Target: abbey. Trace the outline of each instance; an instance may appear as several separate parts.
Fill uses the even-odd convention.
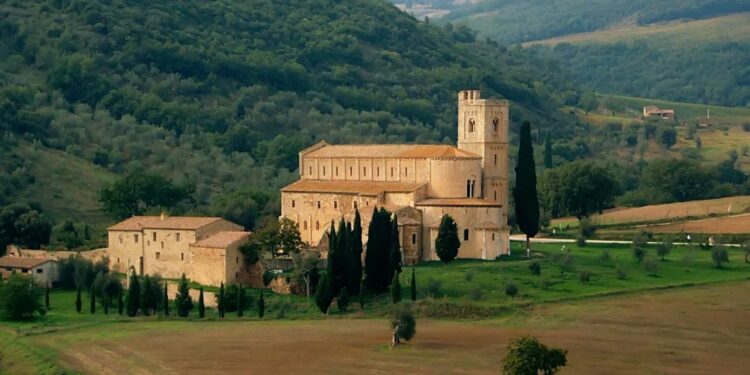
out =
[[[452,216],[457,223],[460,241],[459,258],[493,259],[509,252],[509,229],[507,225],[508,176],[508,138],[509,106],[506,100],[481,99],[479,90],[467,90],[458,92],[458,147],[443,145],[332,145],[323,141],[299,152],[300,179],[281,189],[282,216],[297,222],[303,240],[325,250],[326,234],[332,222],[343,218],[352,221],[356,209],[360,212],[365,233],[374,208],[384,208],[397,215],[404,262],[411,264],[424,260],[437,260],[434,245],[440,221],[444,213]]]

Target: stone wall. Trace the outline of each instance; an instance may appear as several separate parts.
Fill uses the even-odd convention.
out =
[[[204,291],[204,305],[207,307],[213,308],[217,307],[216,296],[214,292]],[[175,303],[173,301],[177,295],[178,287],[178,283],[170,281],[167,284],[167,293],[171,303]],[[191,288],[189,292],[194,304],[194,309],[192,313],[197,315],[197,306],[200,294],[200,290]]]

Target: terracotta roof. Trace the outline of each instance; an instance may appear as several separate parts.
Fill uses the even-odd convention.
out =
[[[23,268],[32,268],[37,266],[54,260],[51,259],[35,258],[15,257],[9,256],[0,257],[0,267]]]
[[[109,227],[108,230],[121,231],[139,231],[143,229],[168,229],[195,230],[215,222],[223,219],[219,217],[176,217],[167,216],[162,219],[160,216],[134,216],[121,222]]]
[[[301,179],[281,189],[282,192],[311,192],[352,194],[371,196],[385,192],[413,192],[427,184],[423,183],[382,182],[372,181],[347,181],[315,180]]]
[[[200,247],[224,249],[239,241],[243,241],[248,238],[251,233],[243,231],[222,231],[194,243],[190,246],[196,247]]]
[[[350,158],[357,157],[380,158],[431,158],[438,159],[442,158],[481,159],[481,156],[468,151],[462,150],[450,145],[419,145],[397,144],[385,145],[372,144],[368,145],[326,145],[308,152],[303,157],[322,158]]]
[[[416,203],[416,206],[471,206],[494,207],[502,207],[501,204],[477,198],[438,198],[434,199],[425,199],[420,201]]]

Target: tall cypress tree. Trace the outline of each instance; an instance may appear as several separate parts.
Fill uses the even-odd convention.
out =
[[[45,289],[45,309],[48,310],[50,309],[50,289],[49,284]]]
[[[398,273],[394,273],[393,278],[391,284],[391,293],[392,303],[395,304],[399,303],[401,300],[401,287]]]
[[[369,226],[369,230],[366,256],[365,257],[365,268],[366,276],[365,283],[368,289],[376,293],[381,293],[386,292],[390,283],[389,264],[391,258],[390,213],[386,210],[382,208],[373,212],[373,218]]]
[[[333,299],[333,294],[331,288],[331,283],[327,273],[320,278],[318,286],[316,292],[315,301],[317,306],[321,312],[327,314],[331,303]]]
[[[387,274],[389,278],[392,278],[394,274],[397,275],[401,273],[402,258],[398,227],[398,220],[396,215],[393,215],[393,218],[390,223],[391,224],[389,234],[390,239],[389,248],[389,261]]]
[[[90,290],[90,312],[91,314],[95,314],[96,308],[96,301],[95,303],[96,296],[94,287],[93,284]]]
[[[205,309],[204,294],[203,287],[200,288],[200,289],[198,305],[199,318],[204,318],[205,316]]]
[[[164,314],[165,316],[169,316],[169,302],[167,288],[167,284],[165,281],[164,285],[163,300],[163,304]]]
[[[237,317],[243,317],[244,311],[244,293],[241,285],[238,285],[237,292]]]
[[[146,275],[143,280],[143,285],[140,298],[141,298],[140,303],[141,311],[144,316],[149,316],[152,312],[152,304],[153,306],[152,300],[154,296],[152,296],[153,290],[152,280],[150,276]]]
[[[127,298],[127,315],[130,317],[135,317],[140,309],[140,304],[141,294],[139,280],[134,271],[132,272],[129,283]]]
[[[436,240],[435,241],[435,251],[440,260],[447,263],[456,258],[461,244],[457,232],[458,231],[456,223],[450,215],[444,214],[441,219]]]
[[[122,288],[120,288],[118,292],[118,315],[122,316],[124,309]]]
[[[335,228],[335,224],[332,220],[329,235],[329,248],[328,253],[326,275],[327,275],[326,280],[328,284],[327,289],[332,290],[336,285],[336,273],[338,265],[337,258],[339,257],[338,252],[339,251],[338,246],[339,245],[338,238],[338,234]]]
[[[224,292],[224,286],[223,281],[220,286],[219,294],[218,299],[217,306],[219,317],[222,318],[224,317],[224,307],[225,303]]]
[[[551,133],[548,131],[546,135],[544,153],[544,165],[545,169],[549,169],[553,168],[552,150],[551,137]]]
[[[81,291],[81,289],[80,284],[77,288],[75,303],[75,307],[77,312],[80,313],[82,308]]]
[[[185,274],[183,273],[179,283],[177,293],[175,297],[175,303],[177,311],[178,316],[183,317],[188,317],[190,312],[194,307],[192,299],[189,293],[189,288],[187,280]]]
[[[110,298],[109,297],[106,293],[105,294],[103,297],[104,298],[103,305],[105,315],[108,315]]]
[[[516,175],[516,184],[513,190],[515,205],[516,220],[521,231],[526,234],[526,246],[527,252],[530,251],[530,238],[535,236],[539,230],[539,204],[538,200],[536,175],[532,142],[531,144],[530,126],[529,122],[524,122],[521,128],[517,164],[515,169]]]
[[[416,282],[415,275],[415,269],[413,266],[412,268],[411,283],[410,287],[411,293],[411,300],[416,302],[417,296]]]
[[[260,291],[260,295],[257,303],[258,305],[258,316],[261,320],[264,317],[265,305],[263,290],[262,288]]]
[[[355,210],[354,222],[350,239],[349,263],[347,267],[347,287],[350,292],[354,294],[358,294],[360,289],[362,274],[362,252],[363,248],[362,241],[362,229],[361,218],[358,210]]]

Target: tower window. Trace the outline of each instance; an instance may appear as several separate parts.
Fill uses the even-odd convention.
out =
[[[367,176],[367,172],[366,167],[363,167],[363,176],[367,177],[365,176]]]
[[[409,177],[408,176],[408,168],[405,168],[405,176]]]
[[[353,204],[354,209],[357,209],[358,207],[358,205],[356,201],[354,201]]]
[[[295,208],[296,205],[295,200],[292,200],[291,203],[291,207],[294,208]]]
[[[326,167],[324,166],[322,170],[323,170],[323,174],[325,177],[326,171]]]
[[[339,171],[338,167],[335,167],[335,173],[337,177],[339,175]]]
[[[379,177],[379,170],[380,170],[378,166],[376,169],[376,177]]]
[[[312,175],[312,168],[310,165],[309,170],[309,174]]]
[[[181,260],[184,261],[184,253],[181,253]]]
[[[494,191],[494,200],[497,201],[497,191]]]
[[[492,237],[491,235],[492,241],[495,241],[495,233],[492,233]]]
[[[464,229],[463,235],[464,239],[464,241],[468,241],[469,239],[469,229]]]
[[[498,118],[494,118],[492,122],[493,126],[492,125],[493,133],[497,133],[498,132],[499,120]]]
[[[494,154],[494,165],[497,165],[497,154]]]
[[[308,226],[306,221],[304,221],[303,224],[303,229],[306,230],[308,229]]]
[[[321,207],[321,202],[319,201],[317,201],[317,208],[320,209]]]
[[[412,245],[416,245],[416,243],[417,237],[415,233],[413,233],[412,236]]]
[[[471,197],[471,180],[467,180],[466,183],[466,198]]]
[[[152,240],[155,241],[156,241],[156,232],[153,232],[152,235]]]
[[[394,169],[392,166],[390,169],[390,174],[392,178],[394,174]]]
[[[353,174],[353,169],[354,168],[350,167],[350,176],[354,175]]]
[[[134,242],[137,243],[138,243],[139,239],[139,235],[138,234],[134,234]]]
[[[337,201],[334,201],[334,209],[338,209],[337,208],[338,204],[337,206]]]
[[[318,230],[320,229],[320,226],[319,221],[316,221],[315,229]]]
[[[469,119],[469,124],[468,131],[469,133],[473,133],[475,128],[475,121],[472,117],[472,119]]]

